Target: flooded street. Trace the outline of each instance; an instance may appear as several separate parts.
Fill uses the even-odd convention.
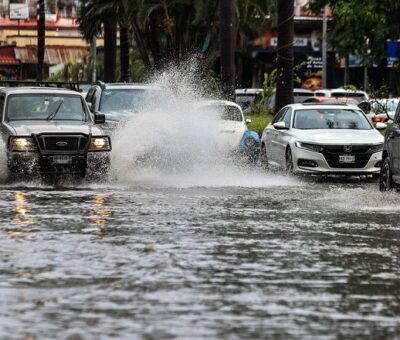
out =
[[[95,185],[69,186],[53,188],[35,184],[18,184],[2,187],[0,241],[0,338],[31,339],[56,338],[84,339],[117,337],[124,338],[319,338],[333,339],[346,337],[395,338],[400,332],[399,194],[379,194],[376,182],[355,180],[319,181],[264,174],[255,171],[250,173],[216,174],[207,178],[196,176],[137,176],[134,181]]]

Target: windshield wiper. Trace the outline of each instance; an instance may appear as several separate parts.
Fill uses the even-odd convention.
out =
[[[55,115],[56,116],[60,109],[63,103],[63,100],[61,100],[60,104],[58,106],[55,111],[50,114],[46,119],[46,120],[50,120],[54,119]]]

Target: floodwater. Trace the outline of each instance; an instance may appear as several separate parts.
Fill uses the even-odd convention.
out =
[[[228,174],[221,169],[208,174],[186,175],[138,174],[132,181],[119,181],[101,185],[88,184],[76,186],[48,187],[34,183],[3,186],[0,209],[0,339],[33,339],[56,338],[67,339],[122,338],[232,338],[310,339],[365,338],[396,338],[400,333],[400,240],[400,209],[398,193],[380,194],[376,182],[356,179],[322,180],[292,178],[275,174],[266,174],[258,170],[231,169]]]

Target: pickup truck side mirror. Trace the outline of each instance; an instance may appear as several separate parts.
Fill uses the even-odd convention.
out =
[[[104,124],[106,120],[104,114],[96,113],[95,112],[94,117],[95,124]]]

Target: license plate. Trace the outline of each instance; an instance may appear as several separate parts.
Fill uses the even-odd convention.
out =
[[[355,156],[353,155],[339,155],[339,163],[355,163]]]
[[[51,159],[53,164],[60,165],[64,165],[73,163],[72,162],[72,156],[53,156]]]

